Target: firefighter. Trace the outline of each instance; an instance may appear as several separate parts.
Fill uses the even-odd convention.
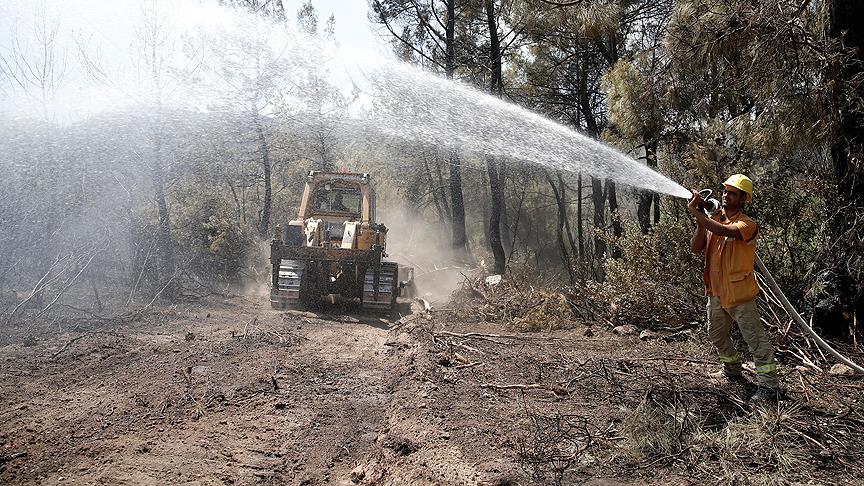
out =
[[[724,377],[730,381],[743,384],[747,382],[742,373],[741,358],[731,337],[732,323],[736,323],[753,357],[759,386],[750,401],[757,402],[772,402],[777,400],[779,382],[773,346],[760,319],[756,298],[759,290],[754,271],[756,244],[758,229],[756,223],[742,212],[744,204],[753,201],[753,185],[751,180],[743,174],[734,174],[725,181],[721,209],[710,218],[701,208],[704,201],[695,190],[687,208],[698,224],[691,239],[691,250],[695,253],[705,252],[705,264],[703,276],[708,300],[707,308],[709,337],[716,348],[723,367],[722,371],[711,375],[715,378]]]

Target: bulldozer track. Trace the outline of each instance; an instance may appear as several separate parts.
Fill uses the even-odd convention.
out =
[[[272,307],[296,306],[300,301],[301,297],[301,286],[306,265],[304,261],[299,260],[281,259],[279,269],[279,279],[280,301],[271,301]]]
[[[395,302],[398,285],[398,264],[391,262],[382,262],[379,271],[379,279],[378,292],[376,297],[374,285],[375,279],[374,267],[367,269],[364,280],[363,296],[362,303],[362,309],[372,311],[388,311],[392,309]]]

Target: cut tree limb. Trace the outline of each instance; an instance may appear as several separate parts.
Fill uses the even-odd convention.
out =
[[[506,390],[510,389],[531,390],[535,390],[537,389],[550,391],[559,396],[565,396],[569,395],[569,391],[562,386],[557,384],[507,384],[501,385],[489,383],[485,384],[481,384],[480,387],[485,389]]]

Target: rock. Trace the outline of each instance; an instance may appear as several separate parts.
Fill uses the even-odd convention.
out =
[[[502,280],[502,276],[500,275],[492,275],[485,278],[485,283],[488,285],[493,286],[499,284]]]
[[[646,329],[640,332],[639,336],[640,340],[649,340],[658,338],[660,336],[657,333],[648,329]]]
[[[838,364],[833,365],[829,371],[829,375],[840,376],[851,376],[855,375],[855,371],[850,367],[846,365],[841,363],[836,363]]]
[[[352,483],[358,484],[365,478],[366,472],[364,467],[361,465],[356,467],[351,471],[350,475],[350,479]]]
[[[623,336],[633,335],[638,333],[638,328],[633,325],[620,325],[622,326],[617,326],[613,328],[613,333]]]
[[[441,366],[448,367],[452,366],[452,362],[449,356],[445,353],[439,353],[436,358],[436,362]]]
[[[583,336],[587,337],[591,337],[595,335],[594,334],[593,330],[589,327],[585,329],[583,333]]]

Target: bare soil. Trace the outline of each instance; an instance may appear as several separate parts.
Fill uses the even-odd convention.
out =
[[[696,338],[642,341],[636,336],[618,336],[601,327],[568,322],[569,330],[515,335],[497,324],[457,321],[448,312],[428,313],[402,306],[401,314],[385,317],[272,311],[264,300],[236,297],[157,310],[135,321],[78,320],[4,332],[0,350],[0,484],[377,484],[724,484],[735,475],[734,464],[791,482],[856,482],[862,475],[859,461],[862,394],[858,382],[790,372],[783,380],[823,380],[823,385],[804,387],[780,408],[796,420],[824,421],[834,432],[822,434],[808,424],[801,425],[800,448],[776,458],[733,457],[709,434],[756,414],[746,402],[748,390],[711,382],[705,374],[717,369],[706,347]],[[667,418],[677,404],[685,404],[683,422]],[[709,439],[697,439],[687,417],[698,417],[698,430]]]

